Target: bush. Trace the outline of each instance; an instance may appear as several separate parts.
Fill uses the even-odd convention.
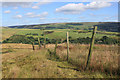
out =
[[[30,42],[35,40],[31,37],[28,37],[28,38],[24,35],[14,35],[9,38],[3,41],[3,43],[19,43],[30,44],[32,43]]]
[[[38,38],[35,38],[31,36],[32,37],[27,37],[24,35],[14,35],[9,38],[3,41],[3,43],[18,43],[31,44],[31,42],[35,42],[35,44],[38,44]],[[120,41],[119,41],[116,39],[110,38],[106,36],[104,36],[100,39],[95,39],[95,44],[118,44]],[[88,44],[91,42],[91,38],[88,37],[84,38],[80,38],[80,37],[76,39],[72,39],[71,35],[69,38],[69,42],[72,43]],[[59,43],[63,43],[68,41],[66,39],[62,42],[61,41],[61,39],[52,39],[46,38],[46,44],[55,44],[57,40],[58,44]],[[44,38],[40,38],[40,43],[43,44],[44,42]]]

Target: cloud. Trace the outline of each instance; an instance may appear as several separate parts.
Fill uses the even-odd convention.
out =
[[[114,16],[108,16],[104,17],[104,20],[114,20],[118,18],[116,15]]]
[[[87,4],[85,8],[88,9],[98,9],[111,6],[111,3],[105,2],[92,2],[89,4]]]
[[[53,20],[70,20],[70,18],[67,18],[62,17],[58,18],[50,18]]]
[[[18,7],[13,7],[13,9],[18,9]]]
[[[40,20],[45,20],[47,18],[40,18]]]
[[[56,12],[62,12],[66,14],[78,14],[89,9],[92,10],[94,10],[102,8],[111,6],[111,3],[105,2],[92,2],[90,3],[85,5],[82,3],[77,3],[79,4],[72,3],[68,4],[56,9]]]
[[[15,18],[20,19],[22,18],[22,15],[16,15]]]
[[[89,15],[92,17],[97,18],[95,17],[100,17],[109,16],[106,14],[96,14],[90,13]]]
[[[87,17],[81,16],[77,18],[81,19],[85,19]]]
[[[24,15],[30,16],[34,14],[35,13],[30,12]]]
[[[35,5],[43,5],[51,3],[53,0],[42,0]]]
[[[79,13],[83,11],[85,11],[84,6],[84,4],[82,3],[77,4],[71,3],[72,4],[68,4],[59,8],[56,9],[56,13],[57,12],[69,13],[74,14]]]
[[[11,11],[9,10],[5,11],[3,12],[5,13],[11,13]]]
[[[40,14],[36,14],[32,12],[28,12],[30,13],[24,14],[28,17],[33,18],[38,17],[43,18],[47,16],[48,14],[48,12],[44,12]]]
[[[38,6],[34,6],[31,8],[35,9],[39,9],[39,7]]]
[[[36,3],[32,8],[35,9],[39,9],[39,6],[51,3],[50,0],[41,0],[41,1]]]
[[[2,7],[20,7],[18,6],[25,8],[31,7],[33,3],[34,2],[3,2],[2,5]]]

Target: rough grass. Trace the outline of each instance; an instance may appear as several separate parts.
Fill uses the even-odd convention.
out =
[[[5,54],[1,54],[3,58],[2,59],[2,78],[72,78],[78,77],[80,78],[85,76],[81,74],[82,73],[76,71],[72,69],[63,69],[58,67],[57,65],[61,63],[60,62],[52,61],[48,59],[47,58],[47,49],[45,49],[41,48],[41,50],[37,50],[35,51],[28,49],[14,49],[14,51],[13,52],[9,52]]]
[[[17,33],[19,30],[19,29],[6,28],[2,28],[1,31],[2,35],[2,39],[0,39],[0,41],[2,41]]]
[[[27,47],[21,48],[16,48],[18,49],[12,48],[11,51],[12,52],[6,52],[6,54],[1,54],[0,55],[2,55],[2,77],[5,78],[106,78],[111,77],[110,75],[106,75],[105,73],[102,73],[98,70],[98,71],[94,70],[92,73],[92,70],[83,71],[84,64],[86,53],[87,55],[87,51],[83,51],[88,49],[88,45],[70,45],[70,53],[71,63],[67,63],[69,62],[65,61],[66,57],[66,48],[65,44],[59,44],[59,46],[57,49],[57,55],[59,55],[60,59],[56,60],[54,59],[50,59],[51,57],[50,58],[47,48],[52,49],[50,50],[54,49],[54,45],[46,45],[47,49],[46,49],[42,48],[40,50],[36,50],[34,51],[30,48],[29,47],[29,45],[27,45],[29,49],[26,48]],[[117,56],[116,52],[117,51],[113,51],[113,47],[116,47],[114,46],[113,46],[99,45],[98,46],[96,45],[98,47],[95,47],[96,51],[98,54],[94,55],[95,58],[92,58],[92,64],[96,62],[99,64],[94,64],[94,66],[98,69],[97,66],[98,65],[100,65],[97,59],[99,59],[98,56],[99,58],[99,53],[103,54],[102,56],[105,56],[105,50],[107,51],[111,51],[109,53],[115,52],[114,53],[115,55],[114,54],[115,58]],[[118,59],[113,60],[112,59],[108,54],[107,52],[106,58],[110,58],[112,63],[112,61],[115,61],[115,62],[111,64],[116,64],[114,69],[117,68],[117,65],[115,60],[117,60]],[[22,47],[27,44],[18,44],[19,47],[20,46]],[[14,46],[16,46],[17,44],[11,44],[11,47]],[[7,47],[3,48],[4,51],[10,48],[5,48]],[[100,53],[98,49],[102,47],[102,49],[100,49]],[[106,65],[107,68],[109,68],[109,65]],[[112,75],[113,78],[117,76]],[[106,61],[106,63],[111,63],[107,61]],[[102,53],[101,52],[101,50],[104,50]],[[4,44],[2,45],[6,45],[8,44]],[[106,49],[103,48],[107,47],[106,48]],[[9,43],[8,46],[10,45]],[[111,55],[113,56],[112,53]],[[38,47],[37,45],[36,47]],[[95,54],[95,50],[94,53]],[[100,60],[102,60],[101,58]],[[73,63],[74,61],[74,65]],[[93,60],[94,59],[96,60]]]
[[[96,72],[105,73],[107,75],[113,76],[111,77],[118,76],[120,74],[119,72],[120,70],[118,68],[118,55],[119,57],[118,50],[118,46],[116,45],[95,45],[93,49],[93,51],[90,65],[89,66],[88,71],[92,72]],[[78,70],[83,71],[84,71],[86,63],[87,56],[89,51],[89,45],[86,45],[82,44],[84,45],[78,44],[71,44],[70,47],[69,59],[69,63],[76,66]],[[58,45],[57,50],[57,57],[58,55],[60,59],[64,61],[66,60],[67,50],[67,48],[65,44],[61,45]]]

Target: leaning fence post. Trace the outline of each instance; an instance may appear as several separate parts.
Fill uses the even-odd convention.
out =
[[[67,31],[67,60],[68,62],[69,54],[69,33]]]
[[[97,26],[94,26],[94,27],[91,40],[89,52],[87,59],[85,70],[87,69],[87,68],[90,63],[91,55],[92,55],[92,51],[94,43],[96,31],[97,30]]]
[[[33,50],[35,50],[34,43],[33,41],[32,44]]]

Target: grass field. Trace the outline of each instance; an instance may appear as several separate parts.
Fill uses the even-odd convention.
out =
[[[5,78],[44,78],[94,78],[92,77],[97,78],[119,77],[116,75],[108,74],[107,72],[105,75],[104,68],[105,68],[111,71],[112,70],[116,70],[118,67],[118,62],[117,64],[118,56],[117,51],[117,46],[96,45],[94,52],[93,51],[91,66],[93,70],[83,71],[83,69],[85,62],[87,51],[84,50],[88,49],[88,45],[70,45],[70,57],[72,62],[70,63],[66,62],[65,59],[66,52],[65,47],[64,49],[65,44],[59,44],[59,46],[57,49],[57,55],[59,55],[61,60],[57,60],[51,59],[49,58],[49,54],[47,50],[47,49],[42,48],[39,50],[37,50],[33,51],[31,45],[17,44],[3,44],[3,52],[7,51],[5,52],[7,53],[2,54],[2,65],[3,63],[2,70],[2,77]],[[50,44],[52,45],[47,45],[47,48],[52,49],[54,48],[54,45]],[[103,72],[101,72],[101,69],[103,68]],[[27,47],[22,47],[25,46]],[[37,45],[36,47],[38,47]],[[102,46],[102,48],[100,47]],[[114,49],[115,47],[116,49]],[[102,67],[103,65],[104,67]],[[18,46],[20,47],[17,47]],[[81,46],[83,47],[80,47]],[[76,65],[77,64],[79,65]],[[96,71],[97,70],[99,71]]]
[[[92,36],[92,32],[82,33],[77,33],[80,31],[84,31],[82,30],[77,30],[63,29],[56,29],[54,30],[44,30],[47,31],[55,31],[53,33],[45,35],[47,38],[52,39],[58,38],[59,39],[65,39],[66,37],[66,32],[69,31],[70,33],[70,37],[71,35],[72,39],[75,39],[80,37],[81,38],[91,37]],[[2,30],[2,40],[6,40],[5,39],[10,37],[12,35],[16,35],[14,34],[19,35],[25,35],[30,33],[35,34],[39,34],[39,35],[43,34],[43,31],[39,29],[16,29],[6,28],[8,29],[4,28]],[[98,38],[98,39],[104,36],[106,36],[114,38],[118,38],[117,34],[119,33],[115,32],[105,32],[97,31],[102,33],[98,33],[96,34],[96,38]],[[29,36],[37,37],[39,36],[31,35],[26,35]]]
[[[57,57],[59,58],[54,57],[50,57],[48,49],[50,49],[50,51],[53,51],[55,46],[54,44],[50,44],[46,45],[46,49],[42,47],[39,51],[38,45],[35,45],[35,51],[32,50],[32,45],[30,44],[26,44],[18,43],[20,44],[10,43],[4,43],[6,44],[2,44],[2,54],[1,53],[0,55],[2,55],[2,76],[4,78],[116,78],[120,77],[118,75],[120,70],[118,68],[118,56],[120,56],[118,53],[118,46],[116,45],[95,45],[93,49],[93,53],[92,55],[91,62],[90,66],[88,70],[84,71],[86,60],[89,48],[89,45],[81,44],[70,44],[70,49],[69,62],[66,61],[66,58],[67,48],[65,43],[61,44],[58,44],[57,51]],[[91,37],[91,33],[93,32],[81,33],[77,33],[80,31],[84,31],[82,30],[77,30],[61,29],[57,29],[55,30],[44,30],[47,31],[53,31],[55,32],[46,35],[46,37],[53,39],[57,38],[61,38],[65,39],[67,30],[68,31],[70,31],[70,35],[72,38],[83,37]],[[4,40],[15,34],[20,35],[25,35],[29,33],[37,34],[37,33],[41,34],[44,32],[38,29],[19,29],[3,28],[2,31],[2,40]],[[96,33],[96,38],[100,38],[104,36],[105,36],[117,38],[119,37],[115,34],[119,34],[116,32],[109,32],[97,31],[101,33],[97,34]],[[26,35],[29,36],[37,37],[39,36],[30,35]]]
[[[20,30],[18,29],[6,28],[2,28],[2,40],[1,41],[5,40],[5,39],[10,37],[11,36],[15,34]]]

